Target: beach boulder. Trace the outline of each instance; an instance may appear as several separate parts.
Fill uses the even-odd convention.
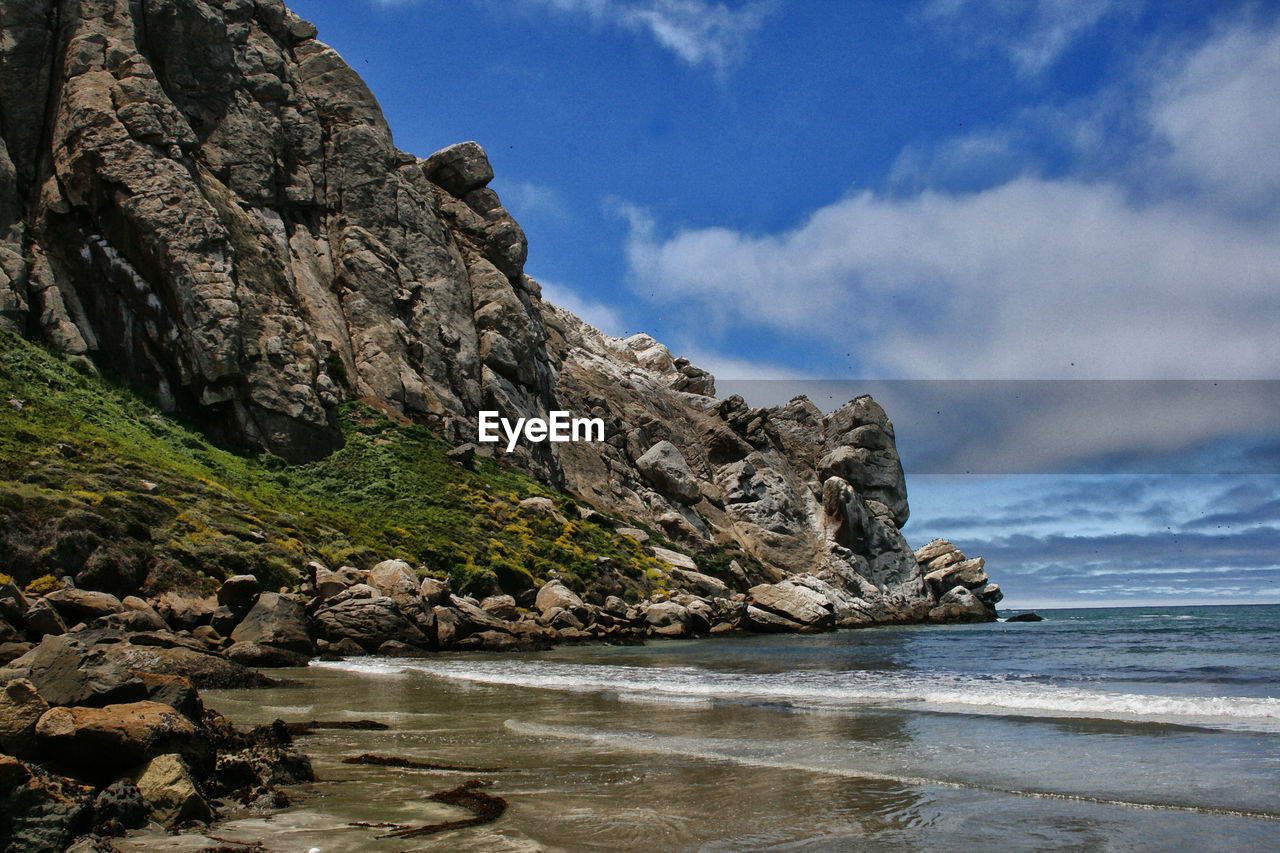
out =
[[[808,587],[789,580],[785,580],[775,584],[762,584],[751,588],[747,594],[747,601],[750,606],[777,614],[807,630],[828,630],[834,627],[835,618],[827,598],[820,593]]]
[[[4,804],[0,822],[7,840],[6,851],[64,851],[76,836],[89,828],[95,789],[8,755],[0,754],[0,803]]]
[[[148,700],[96,708],[84,707],[55,707],[45,712],[37,722],[34,732],[43,752],[53,757],[64,765],[93,777],[114,778],[121,767],[136,766],[160,754],[179,751],[196,756],[204,751],[194,723],[170,706]]]
[[[231,639],[237,643],[248,643],[279,648],[304,656],[310,656],[314,650],[309,619],[302,604],[291,596],[263,592],[231,633]]]

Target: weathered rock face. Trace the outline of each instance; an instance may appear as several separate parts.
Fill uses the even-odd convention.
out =
[[[909,511],[890,419],[874,401],[863,396],[826,415],[803,397],[781,407],[754,409],[740,398],[715,399],[714,378],[645,335],[612,339],[542,300],[539,285],[525,274],[526,237],[489,186],[494,170],[476,142],[454,144],[425,159],[397,150],[374,96],[349,66],[278,0],[10,0],[0,14],[0,54],[5,84],[0,94],[0,325],[90,359],[198,422],[216,440],[301,461],[337,447],[336,407],[346,399],[374,399],[417,422],[437,425],[456,444],[477,440],[477,412],[490,409],[512,419],[563,410],[605,421],[605,442],[522,445],[504,459],[613,513],[639,519],[695,553],[739,547],[756,561],[737,589],[811,572],[863,603],[870,621],[924,619],[944,591],[922,582],[922,569],[898,531]],[[336,603],[317,617],[332,642],[392,629],[391,609],[365,597]],[[226,633],[252,603],[251,591],[227,588],[219,633]],[[410,595],[408,575],[389,568],[368,582],[398,600]],[[330,573],[312,579],[325,596],[340,598],[354,583]],[[469,452],[502,453],[487,443]]]
[[[85,354],[200,421],[226,443],[265,448],[294,459],[318,456],[337,446],[332,407],[342,398],[373,397],[421,419],[466,417],[482,406],[543,410],[549,377],[541,327],[522,276],[525,236],[486,185],[493,172],[476,144],[454,146],[427,162],[397,150],[373,95],[341,58],[278,0],[18,0],[5,4],[3,63],[6,86],[0,104],[0,323],[22,333],[35,332],[68,352]]]

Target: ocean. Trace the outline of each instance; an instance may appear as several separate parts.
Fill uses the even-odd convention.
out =
[[[240,724],[284,720],[379,720],[387,731],[323,731],[300,740],[322,781],[291,791],[293,806],[273,815],[241,814],[211,831],[222,840],[259,843],[269,851],[530,850],[565,851],[699,851],[1280,850],[1280,606],[1236,606],[1047,610],[1045,622],[865,629],[810,636],[773,635],[650,643],[642,647],[579,646],[523,655],[459,654],[408,660],[357,658],[280,672],[297,685],[262,691],[209,691],[205,701]],[[497,822],[409,841],[377,838],[385,830],[351,823],[416,825],[461,815],[426,797],[470,779],[482,779],[509,807]],[[373,752],[474,770],[410,770],[343,764],[342,757]],[[141,836],[121,849],[179,851],[181,839]]]

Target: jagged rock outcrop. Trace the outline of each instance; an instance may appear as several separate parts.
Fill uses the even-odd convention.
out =
[[[375,98],[355,72],[280,0],[6,0],[0,13],[0,324],[115,372],[226,444],[303,460],[326,454],[341,442],[335,410],[345,400],[365,399],[440,430],[457,445],[477,442],[477,412],[493,409],[512,420],[562,410],[605,421],[603,443],[523,444],[509,454],[484,443],[466,451],[493,454],[616,515],[641,520],[696,555],[737,548],[751,559],[717,581],[752,593],[745,618],[772,631],[788,621],[805,626],[946,618],[965,603],[940,601],[955,585],[930,582],[899,531],[910,511],[891,421],[869,396],[825,415],[804,397],[779,407],[753,408],[740,398],[716,399],[713,377],[646,335],[613,339],[543,300],[538,283],[525,274],[526,237],[489,185],[494,170],[476,142],[453,144],[424,159],[397,149]],[[486,628],[482,616],[445,602],[418,604],[408,566],[369,578],[368,593],[335,571],[311,577],[326,602],[312,613],[326,641],[414,638],[424,644]],[[225,634],[242,622],[255,592],[229,590],[210,629]],[[30,635],[58,633],[83,614],[69,601],[33,615]],[[699,622],[667,613],[660,628],[683,631]],[[698,559],[681,556],[679,570],[701,574]],[[805,586],[805,577],[820,579],[831,594]],[[798,595],[818,608],[789,608]],[[582,618],[561,606],[565,624]]]

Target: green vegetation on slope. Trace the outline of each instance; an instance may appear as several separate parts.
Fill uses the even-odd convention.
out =
[[[301,568],[309,561],[366,568],[381,559],[401,558],[438,576],[451,576],[455,589],[481,595],[500,588],[513,594],[542,582],[553,572],[578,589],[595,582],[632,597],[664,584],[664,566],[608,527],[579,520],[573,499],[492,461],[479,459],[470,471],[444,458],[449,445],[424,426],[401,424],[369,404],[349,403],[339,412],[346,446],[323,460],[293,467],[272,456],[243,457],[212,446],[197,432],[165,416],[131,392],[99,378],[85,363],[55,355],[11,334],[0,332],[0,570],[24,584],[52,585],[56,577],[73,576],[79,585],[125,593],[141,588],[156,593],[175,586],[212,588],[230,574],[255,573],[268,588],[297,585]],[[530,496],[549,496],[567,521],[519,505]]]

